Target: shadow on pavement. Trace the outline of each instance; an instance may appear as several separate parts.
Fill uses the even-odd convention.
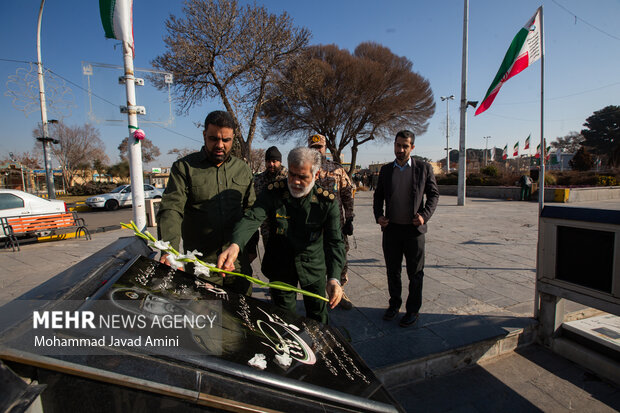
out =
[[[391,389],[391,392],[408,412],[514,412],[567,411],[585,411],[610,412],[620,409],[620,391],[569,361],[537,345],[532,345],[495,360],[438,377],[431,378],[424,381]]]

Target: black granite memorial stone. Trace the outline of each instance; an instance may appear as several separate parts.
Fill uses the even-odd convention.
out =
[[[166,336],[180,336],[173,346],[162,346],[171,350],[163,355],[204,367],[208,359],[216,358],[242,366],[246,369],[254,369],[356,395],[366,397],[380,387],[380,383],[371,371],[336,330],[310,319],[285,312],[268,303],[237,294],[199,280],[194,276],[140,256],[120,277],[100,289],[93,297],[98,300],[111,300],[115,305],[117,314],[141,314],[148,318],[157,315],[176,316],[177,321],[183,316],[186,321],[185,336],[179,335],[177,329]],[[213,320],[213,328],[200,329],[190,324],[200,316],[202,320]],[[122,337],[130,337],[131,333],[140,334],[135,330],[125,330]],[[99,308],[90,305],[83,308]]]
[[[267,302],[236,294],[205,282],[188,273],[175,270],[146,257],[151,252],[146,250],[137,255],[127,256],[128,248],[140,251],[139,240],[121,240],[2,308],[10,311],[0,318],[0,359],[21,374],[48,386],[41,396],[46,411],[65,411],[90,406],[89,411],[109,411],[120,405],[127,411],[152,411],[144,406],[157,406],[157,399],[176,411],[262,410],[291,411],[363,411],[385,412],[400,411],[398,405],[367,366],[336,329],[281,310]],[[86,328],[55,328],[51,333],[62,339],[113,337],[117,342],[106,341],[104,346],[87,348],[80,352],[60,351],[48,353],[28,345],[40,331],[33,327],[34,311],[58,310],[94,313],[96,319],[134,320],[134,323]],[[75,392],[86,385],[93,390],[89,393]],[[162,320],[182,320],[175,324],[165,324]],[[147,344],[147,337],[156,344]]]

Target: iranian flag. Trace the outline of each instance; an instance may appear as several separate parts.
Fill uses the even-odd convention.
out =
[[[132,6],[133,0],[99,0],[100,12],[102,22],[106,38],[111,38],[120,40],[128,43],[134,50],[133,29]]]
[[[485,111],[490,107],[503,84],[509,79],[519,73],[539,59],[540,59],[542,50],[542,37],[540,27],[541,9],[539,8],[535,14],[515,36],[509,48],[493,81],[480,105],[474,114],[477,115]]]
[[[535,158],[540,158],[540,144],[538,144],[536,150]]]
[[[506,160],[508,155],[508,145],[505,145],[504,150],[503,148],[502,159],[505,160]]]
[[[519,155],[519,142],[517,141],[514,146],[513,149],[513,156],[515,156],[515,157]]]
[[[529,150],[530,146],[530,140],[531,134],[526,138],[524,146],[524,150]]]

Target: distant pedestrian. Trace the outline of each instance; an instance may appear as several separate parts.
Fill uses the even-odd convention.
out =
[[[433,214],[439,200],[439,193],[432,167],[428,163],[413,159],[410,155],[414,147],[415,134],[405,130],[397,133],[394,145],[395,161],[382,167],[378,177],[378,184],[375,190],[373,204],[374,215],[383,232],[382,244],[386,265],[389,295],[389,306],[383,315],[384,320],[392,320],[398,315],[402,302],[402,284],[401,277],[402,259],[404,254],[409,282],[409,291],[406,303],[406,314],[400,319],[400,326],[405,327],[412,325],[417,321],[422,301],[423,272],[424,266],[426,224]]]
[[[529,201],[531,197],[531,193],[532,185],[533,182],[531,177],[525,174],[520,177],[519,182],[519,183],[521,187],[520,196],[520,200],[523,201]]]
[[[378,184],[379,176],[379,172],[374,172],[371,178],[371,190],[376,190]]]

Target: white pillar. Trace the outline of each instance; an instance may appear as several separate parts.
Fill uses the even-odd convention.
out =
[[[136,107],[135,86],[135,81],[133,63],[133,51],[129,43],[123,41],[123,47],[125,74],[126,91],[128,111],[129,141],[129,152],[130,174],[132,196],[133,220],[137,227],[141,230],[146,229],[146,210],[145,206],[141,149],[141,142],[134,139],[133,132],[138,126]]]

